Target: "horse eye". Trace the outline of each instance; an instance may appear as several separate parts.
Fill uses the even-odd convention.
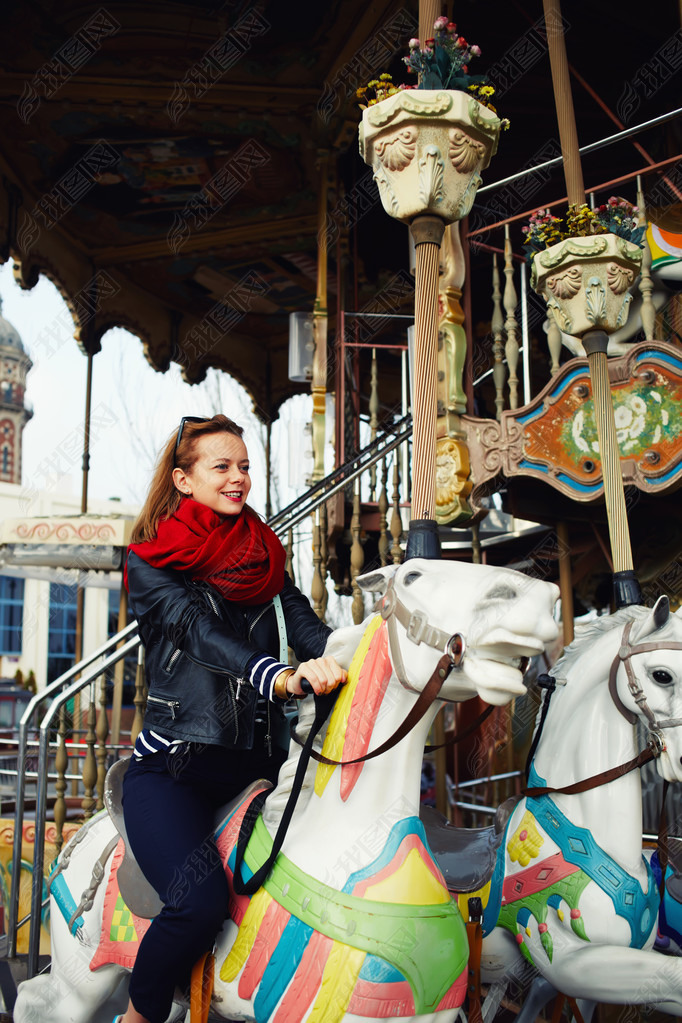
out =
[[[662,669],[656,669],[651,674],[651,676],[656,683],[660,685],[670,685],[673,681],[673,676],[669,671]]]
[[[406,574],[403,580],[404,585],[408,586],[420,578],[422,573],[414,571]]]
[[[517,597],[517,593],[512,587],[505,585],[500,585],[495,587],[485,595],[485,600],[513,600]]]

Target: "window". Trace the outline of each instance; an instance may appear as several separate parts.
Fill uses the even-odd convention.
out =
[[[22,653],[22,628],[24,593],[24,579],[7,576],[0,576],[0,655],[17,655]]]
[[[74,664],[75,652],[77,586],[51,583],[50,589],[47,681],[48,685]]]

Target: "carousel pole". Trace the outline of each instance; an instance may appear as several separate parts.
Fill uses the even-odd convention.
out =
[[[434,216],[418,216],[411,222],[410,229],[415,247],[415,340],[414,363],[412,476],[412,515],[408,530],[405,560],[416,557],[440,559],[441,551],[435,513],[436,477],[438,307],[439,253],[445,227],[444,221]],[[424,40],[433,35],[434,22],[441,12],[440,0],[419,0],[419,39]]]
[[[613,581],[615,607],[619,608],[642,602],[641,590],[634,573],[621,466],[609,380],[607,358],[608,335],[604,330],[596,329],[585,332],[581,339],[587,355],[593,395],[599,450],[602,466],[605,501],[614,569]],[[553,85],[569,205],[580,205],[586,202],[564,36],[561,18],[560,0],[543,0],[543,4]]]
[[[440,217],[426,215],[416,217],[410,226],[416,252],[415,286],[415,328],[413,420],[412,489],[412,507],[413,517],[410,522],[406,548],[406,559],[417,557],[437,559],[441,556],[440,544],[435,516],[437,393],[438,299],[439,253],[445,225]]]

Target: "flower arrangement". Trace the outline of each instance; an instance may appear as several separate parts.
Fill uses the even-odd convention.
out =
[[[434,37],[425,40],[423,48],[418,38],[412,38],[409,42],[409,55],[402,58],[409,72],[420,76],[418,85],[394,85],[390,75],[383,74],[355,92],[361,108],[365,109],[395,93],[407,89],[456,89],[468,92],[482,104],[497,113],[492,101],[495,90],[484,75],[469,75],[469,65],[472,59],[481,56],[480,46],[468,43],[463,36],[457,34],[457,25],[441,15],[434,23]],[[501,126],[505,131],[509,126],[509,121],[503,118]]]
[[[470,45],[463,36],[457,35],[457,25],[444,17],[439,17],[434,24],[434,37],[426,40],[423,49],[418,38],[411,39],[409,43],[409,56],[402,58],[409,72],[422,75],[418,89],[468,89],[471,84],[478,85],[485,83],[485,76],[470,76],[467,69],[472,58],[480,56],[482,50],[476,45]]]
[[[548,209],[539,209],[530,217],[528,225],[521,228],[525,238],[523,245],[528,262],[532,262],[533,256],[554,244],[571,237],[585,237],[598,234],[613,233],[641,247],[641,241],[646,227],[638,225],[639,208],[620,198],[613,196],[604,204],[592,209],[587,204],[573,205],[568,207],[565,217],[554,216]]]
[[[408,87],[401,85],[398,86],[393,83],[391,74],[383,73],[379,77],[368,82],[367,86],[361,87],[356,90],[356,95],[361,109],[365,109],[398,92],[403,90]]]

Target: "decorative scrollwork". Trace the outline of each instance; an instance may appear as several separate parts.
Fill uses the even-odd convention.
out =
[[[609,263],[606,268],[607,282],[608,286],[613,293],[619,295],[624,293],[634,280],[634,271],[621,265],[614,263]]]
[[[494,146],[491,156],[495,155],[497,148],[497,142],[501,125],[501,121],[489,108],[485,107],[475,99],[473,97],[469,97],[468,111],[472,124],[477,128],[487,134],[494,136]]]
[[[461,219],[468,215],[473,205],[478,188],[482,180],[481,176],[478,172],[474,172],[471,176],[466,188],[461,197],[456,209],[455,219]]]
[[[449,134],[450,142],[449,157],[456,170],[463,174],[470,173],[483,162],[486,152],[485,146],[458,128],[449,128]]]
[[[573,334],[573,323],[572,319],[555,298],[547,299],[547,306],[550,314],[559,328],[564,332],[568,334]]]
[[[596,326],[602,324],[606,318],[606,290],[603,283],[599,277],[594,276],[589,279],[588,285],[585,290],[586,300],[586,315],[588,320]]]
[[[370,124],[375,127],[380,127],[392,120],[402,109],[414,115],[428,116],[439,115],[447,112],[453,104],[452,95],[445,91],[432,92],[428,90],[424,90],[419,98],[404,91],[389,98],[395,100],[392,104],[385,100],[367,109],[365,115]]]
[[[443,201],[444,162],[439,149],[434,145],[428,145],[425,150],[425,155],[419,163],[419,198],[426,209]]]
[[[616,246],[622,256],[628,260],[639,265],[642,261],[643,251],[640,246],[616,235]]]
[[[582,272],[579,266],[572,266],[563,272],[547,279],[547,287],[556,298],[561,299],[566,299],[574,297],[581,288],[582,278]]]
[[[381,193],[385,194],[385,196],[390,204],[391,210],[391,215],[398,217],[400,207],[396,196],[390,184],[387,176],[383,168],[380,164],[375,164],[373,179],[376,181]]]
[[[592,237],[567,239],[562,243],[553,246],[539,253],[536,258],[540,265],[546,269],[551,269],[561,263],[568,255],[581,256],[599,256],[607,249],[608,243],[605,236],[594,236]]]
[[[375,151],[380,162],[386,169],[393,171],[400,171],[409,165],[415,154],[418,134],[416,127],[406,127],[392,137],[379,140],[375,143]]]
[[[622,305],[618,313],[616,321],[616,327],[619,328],[625,325],[628,318],[629,306],[632,301],[633,296],[629,293],[627,293],[624,298]]]

